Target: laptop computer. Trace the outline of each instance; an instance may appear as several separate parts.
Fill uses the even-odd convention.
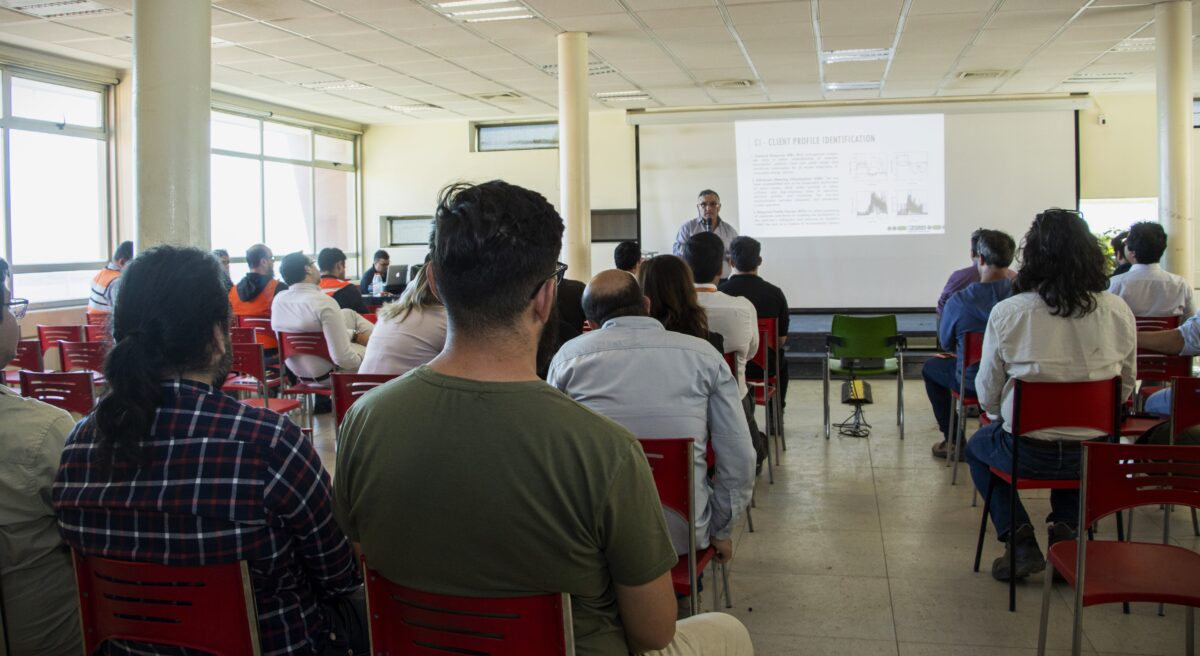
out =
[[[407,264],[393,264],[388,267],[385,283],[385,291],[394,294],[400,294],[405,288],[408,281],[408,270],[409,268]]]

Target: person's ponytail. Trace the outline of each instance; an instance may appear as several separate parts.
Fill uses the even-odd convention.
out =
[[[100,445],[98,455],[104,463],[125,462],[138,465],[143,464],[145,455],[142,446],[142,438],[149,434],[161,397],[159,373],[162,369],[161,353],[150,344],[151,339],[141,332],[127,335],[113,346],[105,360],[105,375],[109,382],[108,392],[100,399],[93,414]]]

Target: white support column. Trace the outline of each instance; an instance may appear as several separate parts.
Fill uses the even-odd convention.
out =
[[[569,267],[567,277],[586,282],[591,276],[590,189],[589,185],[588,64],[588,33],[568,32],[558,34],[559,112],[559,144],[560,210],[566,224],[563,253],[564,261]]]
[[[134,0],[133,80],[136,250],[140,251],[164,242],[210,249],[210,169],[211,3],[207,0]]]
[[[1191,43],[1192,13],[1191,0],[1177,0],[1155,4],[1155,17],[1157,72],[1157,103],[1159,150],[1159,192],[1160,220],[1169,237],[1164,263],[1167,269],[1192,282],[1194,255],[1191,186],[1193,167],[1191,148],[1192,116],[1192,47]]]

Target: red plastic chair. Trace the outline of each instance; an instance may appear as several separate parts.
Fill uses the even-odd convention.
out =
[[[57,341],[82,342],[86,341],[86,332],[84,327],[80,325],[37,325],[38,340],[44,357],[49,354],[51,348],[57,348]]]
[[[766,415],[768,419],[768,431],[775,439],[775,460],[780,457],[780,444],[786,451],[786,441],[783,430],[782,413],[782,400],[779,374],[781,363],[777,318],[757,319],[757,327],[760,334],[759,348],[749,361],[760,367],[763,377],[752,377],[747,375],[746,382],[753,394],[755,404],[766,408]],[[768,461],[769,481],[773,482],[771,451],[768,447]],[[775,375],[768,375],[771,370],[776,371]]]
[[[1183,432],[1200,425],[1200,379],[1189,377],[1181,377],[1171,380],[1172,394],[1172,402],[1169,431],[1170,444],[1175,445],[1178,438]],[[1200,522],[1196,509],[1192,508],[1191,513],[1194,535],[1200,538]],[[1168,517],[1164,517],[1164,527],[1169,528]]]
[[[325,359],[333,367],[333,359],[328,350],[328,345],[322,332],[298,332],[294,333],[278,332],[277,339],[281,363],[286,363],[288,359],[297,355],[308,355]],[[331,388],[326,384],[319,384],[326,381],[305,380],[298,378],[295,384],[286,383],[282,394],[303,396],[307,431],[311,431],[313,414],[311,405],[316,395],[331,396]]]
[[[954,443],[953,453],[947,456],[947,467],[953,466],[951,485],[956,485],[958,465],[962,460],[961,455],[965,440],[965,420],[964,411],[966,407],[979,407],[979,401],[975,395],[966,395],[951,389],[951,426]],[[964,335],[962,364],[959,390],[966,390],[966,369],[981,362],[984,332],[969,332]],[[980,411],[981,425],[986,425],[986,413]]]
[[[39,400],[79,415],[86,415],[91,411],[95,398],[93,379],[89,372],[38,372],[21,370],[19,374],[21,395]]]
[[[230,333],[231,342],[235,344],[252,344],[257,343],[255,329],[247,327],[231,326]]]
[[[236,315],[237,323],[238,327],[254,329],[255,339],[258,343],[263,345],[265,349],[274,349],[278,348],[278,344],[276,336],[272,326],[270,316],[247,315]]]
[[[397,377],[391,374],[332,373],[332,398],[335,420],[335,426],[339,427],[346,413],[355,402],[364,394],[372,389]]]
[[[84,556],[73,550],[85,654],[93,654],[104,641],[118,640],[188,648],[218,655],[260,654],[257,613],[248,568],[245,561],[195,567],[117,561],[93,556]]]
[[[1150,381],[1156,383],[1169,381],[1174,376],[1189,376],[1191,358],[1187,356],[1171,356],[1144,349],[1138,348],[1136,353],[1137,357],[1137,377],[1139,381]],[[1180,325],[1182,317],[1175,315],[1169,316],[1135,317],[1137,332],[1158,331],[1176,329]],[[1164,387],[1160,384],[1142,385],[1138,388],[1139,395],[1133,400],[1135,411],[1140,412],[1145,398]],[[1151,428],[1157,422],[1149,424],[1134,421],[1130,425],[1127,432],[1123,426],[1123,435],[1127,436],[1137,434],[1132,432],[1138,428]],[[1186,360],[1188,369],[1180,374],[1181,360]],[[1162,362],[1161,358],[1177,359],[1173,362]]]
[[[93,325],[95,324],[84,325],[86,342],[105,342],[111,344],[112,340],[111,333],[107,324]]]
[[[110,321],[110,313],[88,313],[85,315],[86,319],[86,325],[91,326],[102,326],[107,327]]]
[[[373,312],[368,312],[370,313],[365,313],[361,315],[364,319],[372,324],[377,323],[377,314]]]
[[[1121,602],[1142,602],[1186,605],[1186,653],[1194,654],[1194,608],[1200,606],[1200,554],[1180,546],[1137,542],[1086,540],[1064,540],[1050,547],[1046,561],[1075,589],[1074,602],[1073,653],[1079,653],[1082,637],[1082,609],[1087,606]],[[1091,527],[1101,517],[1135,507],[1161,504],[1200,507],[1200,447],[1105,444],[1084,444],[1082,470],[1080,528]],[[1038,653],[1044,655],[1053,576],[1048,571],[1044,578]]]
[[[681,556],[670,572],[675,593],[689,596],[693,616],[699,609],[697,576],[713,561],[719,569],[725,589],[726,608],[732,607],[729,591],[727,572],[723,564],[715,561],[716,550],[711,546],[698,550],[695,543],[694,463],[693,458],[694,438],[657,438],[653,439],[639,439],[648,461],[664,511],[672,511],[688,522],[689,549],[686,555]],[[715,583],[713,587],[714,607],[718,602],[719,596]]]
[[[269,390],[280,387],[281,381],[278,377],[270,377],[265,363],[264,350],[260,343],[232,343],[232,360],[230,371],[240,374],[228,380],[222,387],[222,391],[256,393],[260,396],[240,399],[242,403],[253,407],[264,408],[280,414],[285,414],[299,408],[302,403],[293,399],[273,398],[269,396]]]
[[[1121,380],[1119,376],[1111,379],[1074,382],[1040,382],[1015,379],[1013,417],[1010,421],[1013,436],[1011,474],[992,467],[984,502],[974,566],[975,573],[979,570],[993,488],[997,480],[1006,481],[1015,491],[1032,489],[1067,490],[1080,488],[1078,479],[1021,479],[1017,473],[1021,436],[1037,431],[1054,428],[1084,428],[1102,431],[1110,441],[1118,440],[1120,422]],[[1010,577],[1009,596],[1009,610],[1015,613],[1016,577]],[[1015,572],[1016,549],[1009,549],[1010,572]],[[1017,492],[1011,495],[1010,517],[1016,515]],[[1121,516],[1117,517],[1118,536],[1122,533]]]
[[[19,385],[19,370],[25,370],[40,372],[44,370],[41,346],[39,340],[29,339],[19,341],[17,345],[16,354],[9,364],[15,370],[8,370],[4,372],[5,378],[5,384],[12,386]]]
[[[369,618],[371,653],[375,655],[442,656],[449,654],[487,654],[493,656],[569,656],[574,654],[574,638],[569,594],[561,593],[505,598],[463,597],[423,592],[393,583],[366,565],[364,560],[364,580]]]
[[[61,360],[61,370],[65,372],[78,371],[84,371],[91,372],[97,385],[104,385],[103,371],[105,358],[110,346],[104,342],[81,342],[57,341]]]

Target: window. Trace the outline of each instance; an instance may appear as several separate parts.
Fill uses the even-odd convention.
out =
[[[338,247],[347,253],[351,264],[357,256],[358,208],[355,135],[221,112],[212,113],[211,202],[211,235],[213,248],[226,248],[242,272],[245,249],[256,243],[267,243],[278,257],[297,250],[312,254],[326,247]]]
[[[13,266],[15,293],[30,300],[36,308],[76,304],[86,299],[89,280],[110,256],[108,184],[108,134],[105,115],[107,86],[0,66],[0,95],[9,99],[0,118],[0,146],[8,165],[2,177],[2,228],[0,235],[1,252]]]
[[[549,149],[558,148],[558,126],[556,122],[541,122],[537,123],[511,124],[475,124],[475,150],[479,152],[532,149]]]
[[[1112,234],[1126,230],[1135,222],[1146,221],[1158,221],[1158,198],[1120,198],[1118,199],[1080,199],[1079,208],[1092,233],[1097,234]]]

